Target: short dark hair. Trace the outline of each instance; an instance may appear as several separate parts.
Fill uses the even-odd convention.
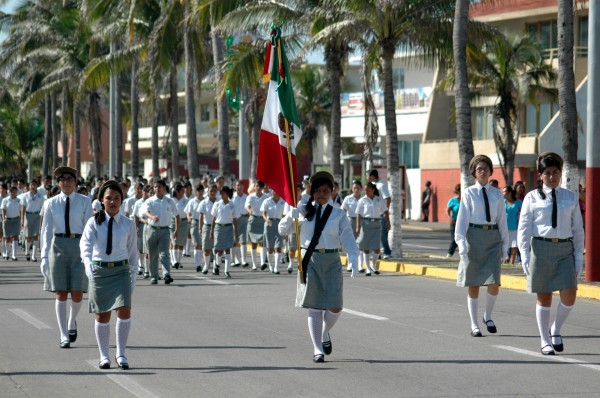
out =
[[[491,160],[488,156],[484,155],[477,155],[472,158],[472,159],[469,165],[469,169],[472,176],[476,178],[476,170],[477,164],[481,163],[481,162],[485,163],[488,167],[490,171],[490,175],[494,174],[493,173],[493,164]]]
[[[370,169],[369,176],[371,176],[378,179],[379,178],[378,171],[377,169],[372,169],[371,171]]]

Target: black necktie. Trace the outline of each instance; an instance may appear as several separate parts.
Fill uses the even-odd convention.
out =
[[[112,253],[112,237],[113,223],[114,217],[110,217],[108,224],[107,244],[106,250],[106,254],[109,255]]]
[[[69,220],[71,218],[69,217],[70,211],[70,199],[67,195],[66,201],[65,214],[65,234],[67,235],[71,235]]]
[[[482,187],[482,191],[485,204],[486,220],[488,222],[492,221],[491,220],[491,216],[490,211],[489,202],[485,187]]]
[[[557,202],[556,198],[555,189],[552,189],[551,193],[552,199],[552,228],[556,228],[557,226]]]
[[[320,205],[319,205],[317,209],[316,217],[315,222],[315,227],[320,222],[321,216],[321,211],[322,209]]]

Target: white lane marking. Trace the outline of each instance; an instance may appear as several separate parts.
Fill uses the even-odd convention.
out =
[[[386,321],[390,319],[388,318],[379,316],[356,311],[350,309],[344,308],[343,311],[349,314],[367,318],[382,321]]]
[[[52,329],[52,328],[41,321],[32,316],[32,315],[21,309],[9,309],[10,313],[11,312],[40,330],[47,329]]]
[[[192,275],[187,275],[187,276],[195,279],[204,280],[217,284],[233,286],[241,286],[238,284],[234,284],[224,281],[213,279],[209,277],[203,277]]]
[[[518,348],[510,346],[497,345],[493,347],[517,353],[534,357],[543,357],[554,361],[568,363],[576,365],[598,371],[600,371],[600,365],[593,364],[583,361],[561,356],[553,355],[555,356],[545,356],[538,352],[531,351]]]
[[[403,243],[403,246],[416,247],[416,248],[433,249],[438,249],[442,250],[441,248],[437,247],[421,245],[412,244],[408,243]]]
[[[129,377],[124,374],[114,373],[114,371],[123,372],[122,370],[114,368],[115,364],[111,364],[112,368],[107,371],[112,373],[104,373],[107,377],[114,382],[129,392],[133,395],[137,397],[144,398],[158,398],[158,396],[149,391],[133,380]],[[98,369],[98,362],[95,360],[88,360],[87,363],[94,368],[100,373],[104,372]]]

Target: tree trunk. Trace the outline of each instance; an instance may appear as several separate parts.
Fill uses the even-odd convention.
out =
[[[60,166],[58,152],[58,145],[59,137],[58,124],[56,119],[57,101],[57,97],[56,93],[51,93],[51,112],[50,117],[51,115],[52,137],[53,137],[52,144],[52,162],[53,170]]]
[[[159,165],[159,140],[158,136],[159,120],[159,114],[156,102],[152,103],[152,111],[153,117],[151,137],[151,145],[152,167],[152,178],[160,178]]]
[[[101,159],[100,136],[100,128],[101,124],[97,94],[95,92],[88,95],[89,104],[88,109],[89,113],[88,118],[89,124],[90,148],[93,156],[94,170],[94,175],[98,178],[102,177],[102,164]]]
[[[256,173],[257,167],[260,132],[261,123],[259,111],[260,105],[260,94],[256,89],[250,93],[247,107],[245,112],[248,123],[248,131],[250,132],[251,160],[250,181],[256,181]]]
[[[466,50],[468,35],[467,29],[469,8],[470,0],[456,0],[455,15],[453,29],[453,44],[455,80],[455,106],[457,139],[459,152],[461,173],[461,186],[463,190],[474,184],[474,178],[470,173],[469,168],[469,164],[474,155],[474,150],[472,138],[471,115],[471,111],[467,71]]]
[[[79,108],[78,103],[73,103],[73,134],[74,148],[75,158],[74,165],[75,169],[81,172],[81,142],[80,119],[80,112]]]
[[[115,157],[115,175],[121,178],[123,177],[123,167],[124,163],[123,158],[123,114],[122,91],[121,73],[115,75],[115,148],[116,152]]]
[[[171,65],[169,85],[170,89],[170,95],[168,103],[169,126],[171,131],[172,145],[171,161],[172,165],[171,170],[171,175],[172,179],[177,180],[179,177],[179,162],[180,158],[179,153],[179,142],[178,119],[178,101],[177,68],[177,64],[174,59]]]
[[[577,155],[578,150],[577,117],[575,82],[573,66],[574,24],[573,25],[574,13],[573,0],[558,0],[558,46],[559,50],[558,59],[558,91],[562,137],[562,144],[564,155],[563,177],[561,182],[564,187],[578,193],[579,177]]]
[[[131,159],[132,175],[134,179],[140,174],[139,169],[139,124],[138,120],[139,116],[139,96],[137,84],[137,61],[133,61],[131,69]]]
[[[391,229],[388,235],[392,237],[389,243],[392,250],[392,258],[398,258],[402,257],[401,213],[402,191],[400,183],[396,115],[393,85],[393,59],[395,51],[395,46],[390,42],[385,42],[382,47],[383,86],[384,92],[384,107],[386,131],[386,161],[388,177],[388,184],[391,197],[391,201],[389,210],[390,214]]]
[[[69,92],[66,86],[64,86],[61,95],[61,137],[62,155],[62,159],[61,165],[66,166],[68,163],[69,148],[68,144],[67,125],[67,116],[69,108]]]
[[[220,63],[224,57],[224,45],[222,37],[214,28],[211,33],[213,52],[215,76],[217,101],[218,140],[219,142],[218,150],[219,162],[219,174],[226,176],[230,175],[229,158],[229,136],[228,113],[228,104],[224,92],[220,83],[221,78]]]
[[[52,141],[51,112],[51,103],[50,96],[46,94],[45,101],[45,108],[44,123],[45,129],[44,142],[44,146],[42,162],[42,178],[50,174],[50,159],[52,155]]]
[[[197,136],[195,112],[196,112],[194,83],[195,69],[194,54],[191,28],[187,26],[184,29],[184,52],[186,73],[185,74],[185,85],[186,89],[185,102],[186,126],[187,146],[187,162],[189,175],[192,185],[196,185],[200,179],[198,159],[198,153]],[[186,1],[186,7],[190,7]]]
[[[336,181],[341,181],[342,176],[340,155],[341,157],[341,101],[340,97],[341,91],[341,79],[343,75],[342,66],[343,49],[338,45],[334,44],[325,46],[325,55],[327,70],[329,77],[332,103],[331,108],[331,139],[332,143],[331,148],[331,155],[332,173]],[[312,159],[312,141],[309,147]]]

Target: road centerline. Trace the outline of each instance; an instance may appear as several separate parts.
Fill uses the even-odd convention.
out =
[[[11,312],[20,318],[24,320],[35,327],[40,330],[51,329],[53,328],[38,319],[37,319],[33,316],[27,312],[21,309],[15,308],[17,309],[9,309],[7,310]]]
[[[124,374],[112,373],[104,373],[99,371],[99,373],[102,373],[112,381],[133,395],[137,397],[144,398],[158,398],[158,396],[149,391],[133,380],[128,376]],[[97,370],[98,370],[98,365],[97,361],[93,360],[87,360],[86,362],[91,366]],[[113,369],[119,371],[119,369]]]
[[[369,314],[365,313],[345,308],[344,307],[343,312],[361,317],[382,321],[386,321],[390,318]]]
[[[539,357],[543,357],[549,360],[571,364],[591,369],[596,371],[600,371],[600,365],[592,364],[584,361],[556,355],[545,356],[538,352],[531,351],[522,349],[516,347],[500,345],[495,345],[494,347],[504,350],[539,358]]]

